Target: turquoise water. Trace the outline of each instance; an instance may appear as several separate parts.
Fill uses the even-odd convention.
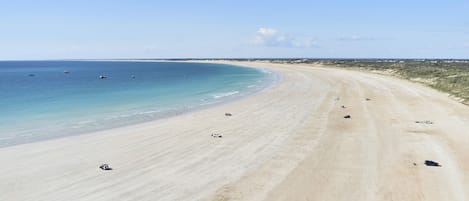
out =
[[[129,62],[119,61],[115,62],[101,61],[1,61],[0,66],[0,147],[59,137],[73,135],[152,120],[179,114],[203,107],[227,101],[253,93],[264,88],[275,79],[272,73],[257,69],[221,64],[173,62]],[[100,79],[101,75],[107,78]]]

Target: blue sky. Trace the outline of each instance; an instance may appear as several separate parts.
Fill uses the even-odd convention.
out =
[[[74,1],[22,0],[8,1],[0,0],[0,59],[13,60],[17,59],[132,58],[230,57],[288,57],[343,58],[469,58],[469,0],[424,1],[418,0],[408,1],[400,0],[390,1],[369,0],[347,1],[334,1],[294,0],[284,1],[240,0],[160,1],[78,0]]]

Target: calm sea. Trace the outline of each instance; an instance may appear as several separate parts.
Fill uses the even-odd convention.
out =
[[[115,62],[101,61],[1,61],[0,66],[0,147],[65,136],[73,135],[142,122],[179,114],[209,105],[216,104],[251,94],[264,88],[275,80],[275,75],[267,71],[236,66],[220,64],[173,62],[133,62],[119,61]]]

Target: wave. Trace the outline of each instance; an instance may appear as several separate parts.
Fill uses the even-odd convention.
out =
[[[213,94],[212,97],[215,99],[217,99],[225,97],[234,95],[240,93],[239,91],[233,91],[224,93]]]

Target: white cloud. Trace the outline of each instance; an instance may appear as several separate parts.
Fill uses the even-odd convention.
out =
[[[264,28],[260,27],[256,33],[254,40],[254,44],[262,46],[279,47],[287,47],[304,48],[308,48],[313,47],[317,45],[317,43],[314,39],[310,38],[304,38],[294,37],[287,34],[283,33],[280,32],[275,29],[269,28]]]
[[[342,37],[337,40],[344,41],[362,41],[371,40],[375,40],[374,38],[366,37],[356,35],[352,35],[350,36]]]
[[[346,36],[338,38],[337,40],[342,41],[348,42],[351,41],[351,42],[358,41],[376,41],[391,40],[395,40],[395,38],[389,37],[369,37],[358,35],[349,35],[351,36]]]

